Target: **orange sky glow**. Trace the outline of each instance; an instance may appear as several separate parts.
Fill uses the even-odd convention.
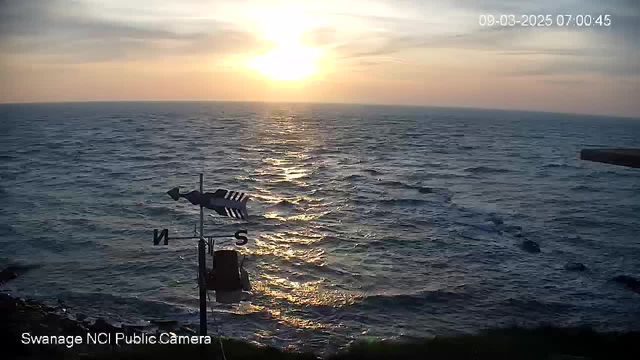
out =
[[[0,102],[118,101],[143,100],[197,100],[360,103],[474,107],[569,112],[640,117],[640,6],[633,1],[619,0],[604,3],[597,1],[550,1],[445,0],[430,2],[408,0],[336,1],[225,1],[187,0],[178,2],[165,0],[114,1],[82,0],[9,0],[0,3]],[[483,14],[610,14],[611,26],[489,27],[479,25],[479,16]]]

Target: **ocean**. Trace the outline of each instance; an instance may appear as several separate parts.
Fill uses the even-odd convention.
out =
[[[205,233],[231,234],[240,229],[248,230],[249,244],[235,247],[233,237],[216,242],[216,249],[234,248],[243,254],[254,287],[251,301],[232,306],[210,303],[209,332],[279,347],[322,352],[339,348],[355,340],[398,339],[477,332],[487,328],[521,325],[591,326],[606,330],[640,330],[640,296],[610,279],[620,274],[640,277],[640,170],[578,160],[581,148],[612,147],[640,147],[640,120],[580,115],[444,108],[344,105],[190,102],[103,103],[0,105],[0,265],[15,263],[38,266],[3,286],[4,291],[70,307],[73,311],[119,323],[141,323],[154,319],[174,319],[198,329],[197,240],[170,240],[169,246],[153,246],[153,229],[169,229],[170,236],[191,236],[200,210],[183,199],[175,203],[165,192],[178,185],[182,191],[198,189],[198,173],[204,173],[205,192],[220,188],[248,193],[250,218],[245,222],[205,212]],[[539,243],[540,253],[530,253],[521,248],[525,239]],[[582,262],[586,271],[566,271],[565,263]]]

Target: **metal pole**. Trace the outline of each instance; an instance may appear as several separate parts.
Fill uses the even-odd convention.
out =
[[[200,238],[198,246],[199,256],[199,289],[200,311],[200,335],[205,336],[207,335],[207,325],[206,314],[207,310],[206,303],[206,289],[205,285],[206,267],[206,261],[205,244],[203,228],[204,217],[202,202],[200,205]],[[203,185],[203,174],[200,172],[200,194],[204,194]]]

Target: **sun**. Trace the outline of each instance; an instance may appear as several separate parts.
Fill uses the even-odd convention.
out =
[[[256,56],[250,61],[249,67],[258,72],[274,80],[289,81],[294,81],[303,79],[312,76],[316,71],[315,61],[320,55],[320,50],[298,45],[281,45],[265,54]]]
[[[248,62],[247,67],[273,80],[286,81],[297,81],[310,77],[317,72],[317,61],[322,55],[322,50],[306,46],[301,39],[302,35],[314,25],[314,20],[301,13],[288,10],[271,10],[257,12],[261,22],[265,40],[273,43],[273,48],[266,53],[252,57]]]

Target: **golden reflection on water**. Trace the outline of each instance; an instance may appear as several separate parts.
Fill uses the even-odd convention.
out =
[[[290,221],[308,221],[313,220],[330,213],[330,211],[326,211],[321,213],[315,214],[303,214],[291,216],[282,216],[275,212],[270,212],[265,214],[263,218],[270,219],[276,219],[283,222]]]
[[[266,202],[273,203],[277,203],[285,199],[274,195],[270,195],[273,194],[269,191],[265,189],[261,188],[256,188],[257,193],[255,193],[251,195],[252,199],[257,200],[262,200]]]
[[[305,201],[307,206],[314,207],[320,205],[324,202],[324,199],[322,198],[313,197],[301,195],[293,197],[286,197],[274,195],[270,190],[259,187],[255,188],[255,193],[251,194],[252,199],[259,200],[272,204],[278,203],[284,201],[297,205]],[[324,204],[325,206],[330,204]]]
[[[260,236],[268,241],[276,243],[289,243],[305,245],[311,245],[322,240],[324,237],[323,235],[317,234],[310,231],[301,232],[295,231],[287,231],[282,233],[264,234]]]
[[[281,323],[295,328],[314,329],[325,329],[331,326],[317,320],[305,319],[288,314],[286,310],[288,306],[286,302],[299,305],[314,306],[326,306],[339,307],[352,304],[361,297],[347,294],[336,291],[328,291],[321,288],[322,280],[303,282],[292,281],[284,278],[272,275],[265,274],[261,276],[265,279],[252,283],[254,293],[262,293],[266,298],[271,300],[268,304],[262,305],[250,303],[246,303],[235,309],[234,313],[239,314],[249,314],[265,312]]]
[[[300,161],[304,161],[309,159],[312,157],[311,156],[307,154],[302,152],[293,151],[289,151],[284,155],[287,156],[289,158],[294,158]]]
[[[304,250],[302,249],[293,249],[290,244],[280,242],[266,241],[256,239],[254,243],[258,247],[253,249],[247,249],[247,252],[253,255],[264,256],[270,255],[291,261],[301,261],[307,263],[323,266],[325,263],[323,257],[325,250],[320,248],[313,248]],[[266,237],[269,235],[261,235],[261,237]]]
[[[309,175],[310,171],[307,169],[302,168],[298,167],[289,167],[287,168],[283,168],[284,172],[284,176],[287,181],[292,181],[298,179],[303,178]]]
[[[309,160],[311,151],[322,147],[323,138],[305,128],[305,123],[298,121],[288,108],[275,107],[268,110],[257,124],[260,128],[260,146],[272,149],[267,157],[263,157],[260,164],[249,177],[257,182],[252,198],[256,201],[266,203],[268,207],[263,213],[264,219],[276,219],[283,222],[290,221],[312,221],[330,213],[324,199],[309,197],[308,193],[293,197],[284,195],[289,187],[280,187],[282,183],[292,184],[302,188],[310,187],[314,166]],[[324,289],[324,279],[309,281],[294,281],[271,274],[282,272],[274,258],[265,258],[269,260],[259,264],[260,272],[252,281],[253,292],[257,295],[254,302],[244,307],[243,313],[265,312],[282,323],[295,328],[322,329],[328,326],[317,320],[305,319],[291,315],[291,305],[339,307],[352,304],[358,299],[355,295]],[[274,257],[294,263],[303,263],[326,267],[325,249],[316,246],[325,236],[313,231],[311,225],[302,230],[264,233],[258,236],[246,250],[249,254],[260,257]],[[282,202],[282,206],[271,206]]]
[[[299,282],[293,281],[273,275],[263,274],[264,279],[256,282],[252,284],[254,291],[262,293],[267,296],[274,299],[283,300],[300,305],[325,306],[339,307],[354,304],[359,298],[359,296],[340,292],[338,291],[324,289],[320,286],[324,280],[320,280],[305,282]]]
[[[295,167],[271,167],[256,169],[255,172],[258,177],[265,177],[261,182],[274,184],[278,183],[289,182],[301,187],[307,187],[310,185],[306,182],[298,180],[307,177],[312,173],[307,169],[293,166]]]
[[[262,306],[251,304],[250,303],[244,311],[235,313],[243,314],[247,314],[263,312],[269,313],[271,317],[277,320],[281,323],[288,326],[296,328],[316,330],[317,329],[323,329],[328,328],[328,325],[315,320],[303,319],[298,317],[287,315],[282,311],[277,309],[272,309]],[[268,338],[273,335],[267,331],[261,331],[262,334],[256,333],[258,337]]]
[[[268,164],[269,164],[275,167],[278,167],[289,163],[289,161],[284,159],[268,158],[266,158],[261,161]]]

